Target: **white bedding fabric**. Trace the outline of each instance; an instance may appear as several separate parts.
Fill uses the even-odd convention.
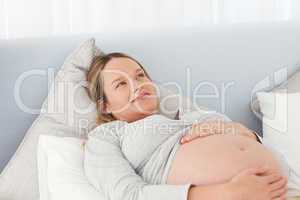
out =
[[[257,93],[258,101],[259,99],[260,109],[263,114],[263,143],[268,146],[272,148],[281,154],[285,159],[288,164],[289,168],[289,196],[293,196],[297,195],[300,196],[300,127],[300,122],[299,118],[300,108],[300,93],[289,93],[284,89],[280,90],[276,90],[275,92],[261,92]]]
[[[88,181],[84,173],[83,166],[83,161],[84,149],[83,144],[84,140],[70,137],[61,137],[42,135],[39,139],[37,157],[38,155],[39,186],[40,196],[40,200],[106,200]]]
[[[284,157],[285,160],[289,167],[289,195],[292,196],[296,195],[300,196],[300,122],[299,118],[300,108],[300,69],[294,73],[278,86],[272,89],[268,88],[267,90],[258,92],[254,95],[255,99],[252,103],[253,112],[260,119],[262,119],[263,135],[263,143],[273,149]]]

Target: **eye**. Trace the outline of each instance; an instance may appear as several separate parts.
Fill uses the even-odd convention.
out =
[[[122,85],[126,85],[126,82],[124,81],[119,82],[116,86],[116,88],[117,88]]]
[[[144,77],[146,75],[143,73],[144,72],[138,74],[139,77]]]

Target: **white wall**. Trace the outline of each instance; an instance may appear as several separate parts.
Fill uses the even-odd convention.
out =
[[[0,39],[68,34],[75,33],[101,32],[110,29],[140,29],[157,28],[173,26],[191,26],[205,24],[218,24],[244,22],[259,22],[300,19],[300,0],[25,0],[0,0]]]

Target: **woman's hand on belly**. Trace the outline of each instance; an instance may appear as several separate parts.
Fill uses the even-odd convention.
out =
[[[205,199],[214,199],[231,200],[235,199],[252,200],[281,200],[285,199],[286,194],[287,190],[287,179],[282,177],[277,173],[269,169],[261,167],[257,167],[253,168],[250,168],[243,170],[236,175],[229,181],[225,183],[219,184],[202,185],[198,186],[194,185],[189,190],[188,200]]]
[[[200,137],[205,137],[216,134],[237,134],[245,136],[257,141],[257,138],[254,132],[242,124],[237,122],[227,122],[220,120],[212,120],[214,121],[209,121],[197,123],[193,124],[191,129],[182,137],[180,143],[183,144],[191,141]]]
[[[227,185],[227,186],[232,189],[228,189],[234,192],[234,199],[250,199],[263,200],[284,199],[287,191],[287,177],[282,176],[281,174],[275,171],[270,168],[264,167],[256,167],[254,168],[250,168],[243,170],[236,175],[231,179]]]

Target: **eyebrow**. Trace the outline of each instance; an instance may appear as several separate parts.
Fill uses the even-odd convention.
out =
[[[122,77],[118,77],[120,78],[117,78],[110,83],[113,84],[118,81],[121,81],[122,79]],[[136,69],[138,70],[135,70],[136,74],[138,72],[144,72],[144,70],[140,68]]]
[[[116,82],[122,79],[122,77],[120,77],[111,82],[111,84],[115,84],[113,83]]]

